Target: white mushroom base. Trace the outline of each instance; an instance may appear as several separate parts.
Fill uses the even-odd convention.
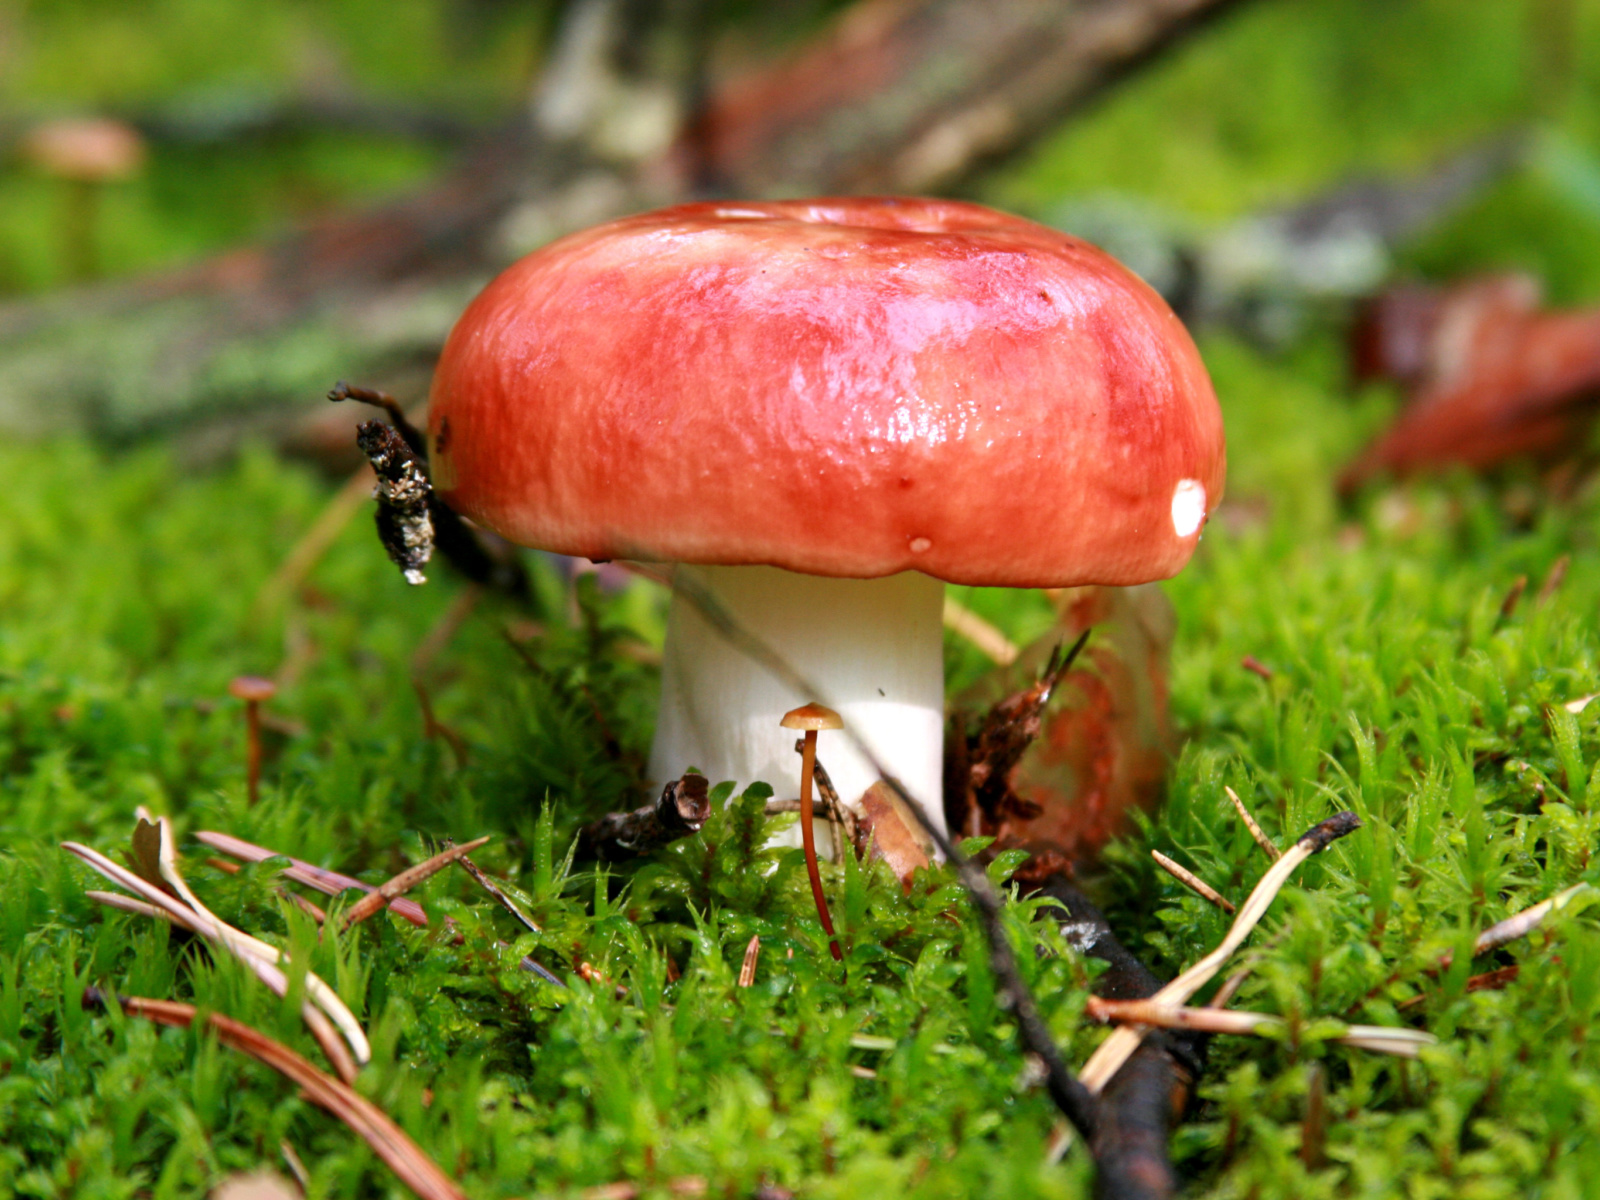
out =
[[[741,788],[757,780],[770,784],[779,799],[798,796],[801,759],[793,748],[798,734],[778,724],[787,711],[814,700],[836,710],[941,830],[945,828],[942,800],[944,706],[942,633],[943,583],[914,571],[872,580],[824,578],[766,566],[678,567],[677,572],[693,572],[743,627],[769,645],[821,691],[819,695],[799,695],[725,639],[679,594],[672,601],[664,652],[660,712],[649,766],[653,780],[675,779],[693,765],[715,782],[734,779]],[[821,733],[817,753],[844,802],[852,806],[879,776],[843,731]]]

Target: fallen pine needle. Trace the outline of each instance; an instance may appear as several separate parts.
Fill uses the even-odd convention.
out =
[[[1231,1011],[1208,1007],[1198,1008],[1159,1003],[1154,1000],[1111,1000],[1090,996],[1086,1006],[1086,1014],[1095,1019],[1212,1033],[1266,1036],[1277,1036],[1288,1026],[1283,1019],[1269,1014]],[[1436,1044],[1437,1040],[1432,1034],[1407,1028],[1360,1025],[1340,1025],[1342,1031],[1327,1040],[1362,1048],[1407,1057],[1415,1057],[1422,1046]]]
[[[1169,857],[1156,850],[1151,850],[1152,857],[1168,874],[1214,905],[1231,914],[1236,913],[1236,906],[1194,874]]]
[[[753,985],[761,946],[759,935],[752,935],[746,949],[738,979],[738,987],[747,988]]]
[[[1593,889],[1589,883],[1578,883],[1547,899],[1505,919],[1481,933],[1474,943],[1473,953],[1475,957],[1526,935],[1543,922],[1545,918],[1567,906],[1574,898]]]
[[[288,995],[289,981],[280,968],[288,959],[280,950],[224,923],[194,898],[172,861],[170,826],[164,817],[156,823],[162,840],[160,872],[176,894],[106,858],[94,849],[71,841],[61,846],[106,878],[142,899],[109,901],[110,893],[91,893],[96,899],[122,910],[170,921],[226,949],[243,963],[270,990],[280,997]],[[303,1019],[342,1079],[354,1080],[358,1063],[366,1063],[372,1054],[362,1027],[335,992],[310,970],[305,973],[306,1000],[300,1005]]]
[[[1236,792],[1229,786],[1225,786],[1224,790],[1253,839],[1267,854],[1270,859],[1275,862],[1281,858],[1281,852],[1264,833]]]
[[[1361,825],[1353,812],[1340,812],[1307,831],[1265,874],[1245,902],[1220,945],[1149,998],[1151,1002],[1171,1007],[1182,1005],[1214,976],[1259,922],[1289,877],[1304,861]],[[1133,1053],[1142,1041],[1145,1030],[1138,1026],[1120,1026],[1101,1044],[1079,1074],[1079,1081],[1093,1094],[1098,1094]]]
[[[382,1111],[348,1085],[323,1072],[289,1048],[251,1027],[213,1012],[204,1018],[223,1044],[251,1056],[295,1083],[309,1100],[333,1114],[355,1131],[410,1189],[425,1200],[467,1200],[466,1194]],[[124,1012],[166,1025],[185,1029],[193,1023],[198,1012],[192,1005],[137,997],[118,997],[118,1003]],[[84,992],[85,1008],[105,1003],[101,990],[91,987]]]
[[[287,858],[291,866],[283,872],[284,876],[330,896],[336,896],[349,889],[370,893],[377,890],[374,886],[334,871],[328,870],[253,844],[231,835],[214,831],[200,831],[191,835],[200,843],[247,862],[260,862],[277,857]],[[401,897],[393,900],[389,906],[398,915],[420,927],[428,926],[427,915],[414,901]]]
[[[340,928],[343,933],[387,906],[390,902],[472,851],[486,844],[491,838],[487,835],[458,846],[452,846],[426,860],[399,873],[373,891],[368,893],[348,910]]]

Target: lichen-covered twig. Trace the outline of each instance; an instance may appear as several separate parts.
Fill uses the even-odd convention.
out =
[[[250,1026],[215,1012],[203,1017],[221,1043],[256,1059],[296,1084],[308,1099],[333,1114],[356,1132],[408,1187],[425,1200],[467,1200],[466,1194],[384,1112],[345,1083],[326,1074],[298,1054]],[[195,1006],[174,1002],[128,996],[116,998],[123,1012],[176,1028],[189,1028],[198,1016]],[[101,1007],[107,998],[98,988],[88,988],[83,995],[84,1008]]]
[[[638,857],[700,830],[710,815],[708,780],[703,775],[688,774],[666,785],[656,801],[633,811],[608,813],[580,830],[577,854],[582,858],[617,861]]]
[[[379,538],[390,558],[399,566],[407,583],[419,585],[427,581],[422,569],[432,557],[435,541],[435,529],[430,510],[431,486],[422,461],[395,430],[379,421],[368,421],[358,427],[357,443],[372,465],[376,478],[376,521]]]

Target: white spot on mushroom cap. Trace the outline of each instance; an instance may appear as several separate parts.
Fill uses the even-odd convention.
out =
[[[932,546],[931,540],[925,537],[918,537],[912,539],[908,545],[912,552],[919,554],[927,552]]]
[[[1171,515],[1174,529],[1178,537],[1185,538],[1196,532],[1205,519],[1207,498],[1204,485],[1194,479],[1183,479],[1176,485],[1171,502]]]

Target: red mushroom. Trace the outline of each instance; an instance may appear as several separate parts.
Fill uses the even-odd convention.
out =
[[[1048,228],[971,204],[918,199],[863,198],[686,205],[611,222],[553,243],[504,271],[467,309],[448,340],[434,379],[428,429],[434,482],[452,506],[517,542],[592,559],[627,557],[672,562],[696,572],[743,624],[797,664],[939,825],[944,700],[941,627],[943,581],[1013,587],[1137,583],[1171,575],[1186,562],[1224,482],[1223,429],[1210,382],[1187,331],[1157,294],[1099,249]],[[804,701],[719,636],[688,603],[673,603],[651,773],[674,778],[692,763],[716,778],[790,783],[798,766],[780,715]],[[854,802],[877,778],[863,757],[840,743],[827,763],[842,798]]]

